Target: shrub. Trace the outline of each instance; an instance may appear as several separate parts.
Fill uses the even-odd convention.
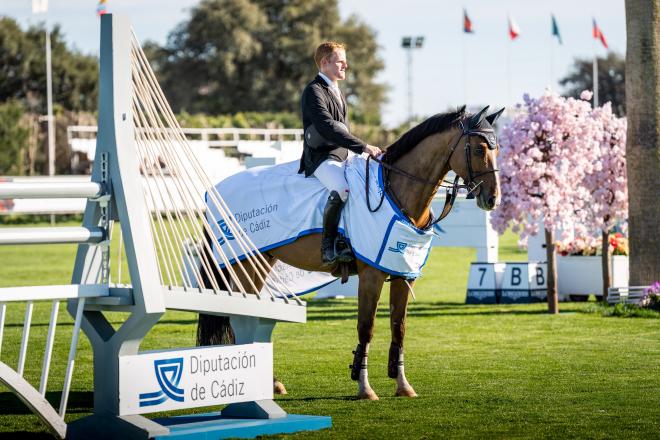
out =
[[[644,318],[660,319],[660,312],[633,304],[618,303],[614,305],[610,305],[602,303],[595,303],[590,305],[588,311],[602,315],[604,317]]]
[[[642,297],[641,303],[642,307],[654,310],[660,311],[660,281],[655,281],[649,288],[645,289],[643,299]]]

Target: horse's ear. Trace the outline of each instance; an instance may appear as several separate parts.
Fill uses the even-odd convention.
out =
[[[493,125],[501,115],[505,109],[504,107],[498,111],[486,117],[486,119],[489,123],[489,124]]]
[[[489,107],[490,106],[485,106],[482,110],[475,114],[471,116],[468,122],[468,127],[472,128],[476,127],[482,122]]]

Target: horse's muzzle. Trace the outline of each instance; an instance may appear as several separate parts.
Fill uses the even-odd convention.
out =
[[[477,204],[481,209],[489,211],[494,209],[497,205],[498,199],[495,195],[491,194],[486,196],[482,190],[477,197]]]

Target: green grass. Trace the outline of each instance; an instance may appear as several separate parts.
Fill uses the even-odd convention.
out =
[[[392,398],[396,384],[386,376],[389,329],[387,285],[382,295],[370,357],[370,382],[382,399],[377,402],[355,401],[356,384],[350,380],[348,368],[357,339],[356,330],[357,303],[356,299],[312,301],[308,304],[308,324],[278,324],[274,333],[275,371],[290,393],[276,399],[287,412],[333,416],[332,430],[296,434],[293,438],[436,438],[440,437],[505,438],[657,438],[660,426],[660,321],[656,319],[605,317],[593,303],[560,303],[561,314],[549,317],[545,304],[467,306],[464,302],[469,262],[476,258],[473,250],[435,248],[415,289],[417,300],[410,305],[406,341],[406,372],[419,397],[414,399]],[[0,247],[0,286],[68,283],[76,250],[73,246]],[[195,315],[169,311],[144,341],[142,349],[194,346]],[[90,413],[92,394],[91,348],[84,336],[80,342],[67,422]],[[0,388],[0,432],[40,434],[46,430],[6,388]],[[51,305],[40,302],[36,307],[25,377],[37,385]],[[70,318],[62,306],[58,341],[47,397],[57,406],[72,325]],[[11,304],[2,347],[2,361],[15,368],[25,306]],[[501,240],[500,261],[525,260],[525,254],[517,250],[513,234],[506,234]],[[117,313],[111,317],[117,325],[123,317]]]

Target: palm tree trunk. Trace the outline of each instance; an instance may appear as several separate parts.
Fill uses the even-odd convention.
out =
[[[558,300],[556,264],[556,255],[554,241],[554,235],[552,231],[546,228],[545,231],[547,265],[547,292],[548,312],[551,314],[555,314],[559,313],[558,304]]]
[[[648,285],[660,278],[660,203],[658,203],[658,177],[660,173],[660,67],[660,0],[625,0],[626,12],[627,44],[625,79],[626,83],[627,129],[627,172],[628,178],[629,212],[630,285]]]
[[[602,279],[603,283],[602,298],[603,303],[607,303],[608,295],[608,290],[611,285],[611,268],[609,250],[609,232],[602,230]]]

